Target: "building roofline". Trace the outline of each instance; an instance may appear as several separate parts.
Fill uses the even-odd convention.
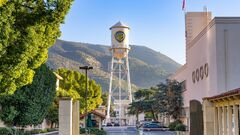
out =
[[[221,94],[210,97],[204,97],[203,100],[214,100],[221,99],[234,96],[239,95],[240,97],[240,88],[238,88],[227,92],[221,93]]]
[[[168,77],[168,78],[172,80],[175,76],[184,71],[187,67],[187,63],[184,64],[184,65],[179,68],[176,72]]]
[[[80,118],[82,118],[86,116],[86,115],[91,113],[98,116],[102,118],[103,118],[107,117],[105,115],[100,113],[95,110],[94,110],[90,112],[89,112],[86,114],[87,113],[80,115]]]
[[[216,24],[240,24],[240,17],[214,17],[216,18],[212,19],[210,23],[196,36],[193,40],[188,43],[187,44],[186,48],[187,50],[191,48],[191,47],[195,45],[196,42],[200,40],[202,36],[203,36]]]
[[[118,22],[114,25],[111,27],[110,26],[110,30],[114,28],[128,28],[130,31],[130,27],[120,21]]]

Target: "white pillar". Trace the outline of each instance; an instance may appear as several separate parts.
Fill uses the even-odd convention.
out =
[[[222,125],[222,108],[220,107],[218,107],[218,117],[219,131],[219,135],[222,135],[223,134]]]
[[[114,70],[113,72],[114,68],[113,70],[114,64],[114,56],[112,56],[111,66],[110,71],[110,78],[109,91],[107,108],[107,114],[105,122],[107,123],[110,122],[110,110],[111,102],[112,92],[112,88],[113,74]]]
[[[234,105],[233,107],[234,113],[234,135],[239,135],[239,127],[238,123],[239,119],[238,110],[239,112],[238,108],[239,110],[238,105]]]
[[[228,135],[232,135],[232,108],[229,104],[227,111],[228,117],[227,116],[228,120]]]
[[[227,109],[224,105],[223,110],[223,131],[224,135],[227,135]]]
[[[72,99],[70,98],[63,98],[65,99],[60,99],[59,102],[59,135],[72,135]]]
[[[218,109],[219,108],[215,107],[214,120],[214,135],[219,135],[219,128],[218,115]]]
[[[213,103],[208,101],[209,100],[204,100],[203,103],[203,121],[204,131],[204,135],[214,135],[214,120],[215,110],[214,105]]]
[[[79,101],[75,101],[73,102],[72,115],[72,134],[75,135],[79,135],[79,117],[80,119],[79,114]]]

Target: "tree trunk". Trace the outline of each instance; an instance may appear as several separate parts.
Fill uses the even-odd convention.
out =
[[[136,114],[136,125],[139,121],[139,117],[138,119],[139,113],[138,111]]]
[[[51,126],[49,127],[53,128],[53,122],[51,122]]]
[[[151,109],[151,111],[154,121],[157,121],[156,118],[155,114],[153,109]]]

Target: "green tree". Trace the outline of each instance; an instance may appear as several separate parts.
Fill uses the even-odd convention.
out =
[[[182,88],[182,84],[174,80],[167,80],[167,107],[166,105],[167,109],[167,113],[173,117],[175,119],[179,119],[181,114],[181,110],[183,106]]]
[[[51,124],[51,128],[53,128],[54,123],[56,127],[57,124],[58,125],[59,122],[58,117],[59,113],[58,110],[59,112],[58,105],[56,102],[53,102],[51,106],[49,108],[47,113],[46,118]]]
[[[2,6],[6,1],[7,0],[0,0],[0,6]]]
[[[63,23],[64,18],[70,8],[71,4],[73,0],[1,0],[0,3],[0,94],[12,94],[18,89],[32,82],[34,75],[36,69],[47,60],[48,48],[54,44],[56,39],[60,36],[60,24]]]
[[[85,75],[81,73],[76,71],[72,71],[67,69],[58,69],[57,72],[62,78],[63,76],[63,80],[60,81],[60,88],[57,93],[58,96],[61,97],[67,96],[73,98],[73,100],[80,100],[80,113],[83,114],[86,100],[85,99],[86,82]],[[88,95],[87,97],[88,111],[94,110],[97,107],[102,104],[102,97],[101,99],[102,93],[101,86],[94,81],[95,80],[89,80],[88,78]]]
[[[144,111],[143,104],[143,102],[141,101],[133,101],[130,105],[128,109],[128,114],[133,115],[135,115],[137,119],[136,120],[136,125],[139,121],[138,116],[140,116],[138,115]]]
[[[135,101],[130,105],[129,110],[129,114],[135,114],[137,117],[140,112],[150,113],[152,118],[155,120],[157,120],[157,111],[158,113],[157,109],[158,109],[155,103],[154,96],[156,92],[157,91],[153,88],[149,88],[151,89],[141,89],[135,92],[134,95]]]
[[[156,88],[157,90],[157,91],[154,97],[155,103],[158,107],[159,114],[160,113],[164,113],[168,115],[168,116],[172,116],[175,119],[179,119],[179,118],[181,114],[181,110],[183,105],[182,88],[182,84],[174,80],[166,80],[166,82],[165,84],[163,83],[158,84]]]
[[[46,115],[49,107],[52,103],[54,99],[56,91],[55,89],[56,79],[55,75],[53,73],[46,65],[42,65],[41,67],[36,70],[36,73],[33,80],[33,84],[27,85],[16,91],[13,95],[3,96],[0,99],[0,103],[2,107],[2,110],[0,114],[0,118],[7,124],[12,125],[18,125],[22,126],[29,125],[36,125],[42,123],[42,122]]]
[[[132,114],[136,114],[136,116],[139,112],[139,110],[143,112],[155,120],[157,120],[157,114],[168,114],[166,115],[171,116],[175,119],[179,119],[179,118],[181,114],[181,109],[183,105],[182,90],[182,84],[176,81],[168,80],[167,79],[166,83],[161,83],[156,86],[157,87],[152,87],[148,89],[141,89],[135,92],[134,95],[135,101],[130,105],[129,109],[129,113]]]
[[[108,98],[109,94],[107,93],[103,93],[101,97],[102,99],[102,104],[103,106],[107,106],[108,103],[106,102],[108,102]]]

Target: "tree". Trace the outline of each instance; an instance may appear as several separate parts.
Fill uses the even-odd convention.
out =
[[[157,87],[152,87],[148,89],[141,89],[134,93],[134,97],[136,101],[135,101],[130,105],[129,109],[129,113],[132,114],[136,114],[140,111],[139,110],[146,113],[146,114],[150,114],[151,118],[152,118],[157,121],[157,115],[158,113],[162,114],[163,113],[173,117],[175,119],[179,119],[179,118],[181,114],[181,109],[183,105],[182,91],[182,87],[181,83],[177,82],[178,81],[167,80],[166,83],[161,83],[156,86]]]
[[[131,114],[135,114],[137,115],[142,112],[149,113],[151,114],[153,119],[156,120],[157,120],[157,115],[158,109],[155,103],[153,102],[155,102],[154,98],[153,98],[156,92],[156,91],[153,87],[149,89],[141,89],[137,91],[134,93],[134,97],[136,101],[135,101],[130,105],[129,109],[129,113]]]
[[[59,120],[58,117],[59,113],[58,110],[59,112],[58,105],[56,102],[53,102],[51,106],[49,108],[47,113],[46,118],[51,124],[51,128],[53,128],[54,123],[56,127],[57,124],[58,125]]]
[[[179,119],[181,114],[181,110],[183,105],[182,88],[182,84],[174,80],[167,80],[167,89],[168,87],[167,94],[167,104],[168,102],[167,110],[168,114],[172,116],[175,119]]]
[[[0,0],[0,5],[1,7],[4,3],[5,5],[6,0]]]
[[[2,96],[0,101],[1,107],[2,105],[2,110],[0,114],[0,118],[7,124],[12,125],[18,125],[22,126],[29,125],[36,125],[42,123],[42,122],[46,115],[49,107],[52,103],[54,99],[56,90],[56,85],[55,87],[56,82],[56,78],[52,71],[45,65],[42,65],[41,67],[36,70],[36,73],[33,80],[33,84],[27,85],[18,90],[12,95]]]
[[[137,124],[139,121],[138,117],[140,113],[142,113],[144,111],[143,106],[143,102],[141,101],[133,101],[130,105],[128,109],[128,111],[129,109],[128,114],[132,115],[136,115],[136,119],[137,117],[136,122]]]
[[[102,99],[102,104],[103,106],[107,106],[108,98],[108,93],[103,93],[101,97]]]
[[[60,81],[60,88],[58,92],[58,96],[61,97],[67,96],[73,98],[73,100],[80,100],[80,113],[83,114],[86,100],[85,99],[86,82],[85,75],[81,73],[76,71],[72,71],[67,69],[58,69],[57,72],[62,78],[63,76],[63,80]],[[101,97],[102,93],[101,86],[94,81],[95,80],[89,80],[88,78],[88,95],[87,97],[88,111],[94,110],[97,107],[102,104],[102,99]]]
[[[154,95],[155,103],[156,103],[158,107],[159,113],[164,113],[168,115],[168,116],[172,116],[175,119],[179,119],[179,118],[181,114],[181,109],[183,105],[182,88],[182,84],[174,80],[166,80],[166,84],[162,83],[158,84],[156,88],[157,90],[157,92],[155,96]]]
[[[63,23],[64,18],[70,8],[71,4],[73,0],[8,0],[1,0],[0,3],[0,69],[0,94],[13,94],[16,90],[21,88],[21,87],[31,83],[35,74],[35,70],[47,60],[48,48],[54,44],[56,39],[60,36],[60,24]]]

